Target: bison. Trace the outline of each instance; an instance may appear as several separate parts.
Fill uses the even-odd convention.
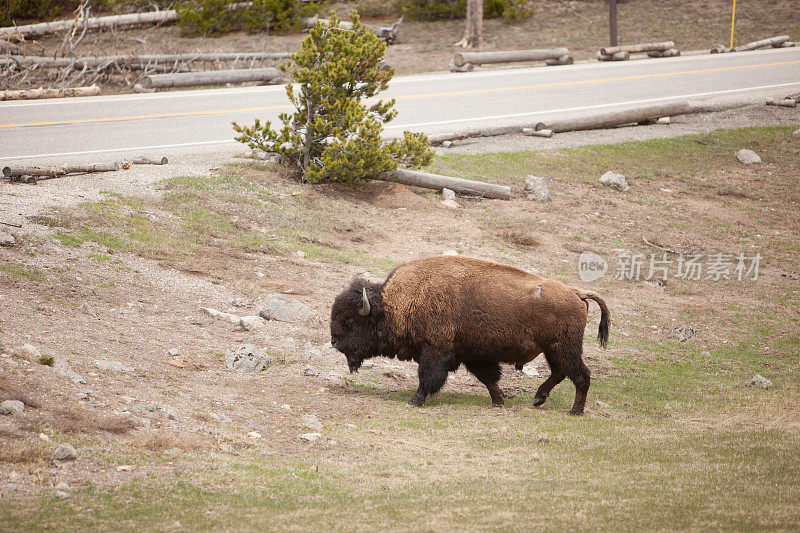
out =
[[[507,265],[466,257],[439,256],[410,262],[395,269],[383,283],[374,283],[357,277],[334,301],[331,312],[331,345],[346,356],[350,372],[356,372],[364,360],[378,355],[416,361],[418,366],[419,387],[408,404],[422,407],[428,395],[438,392],[446,381],[449,372],[457,370],[462,364],[486,386],[494,406],[503,405],[503,394],[497,384],[501,374],[500,362],[522,366],[543,352],[552,373],[537,391],[533,404],[538,407],[544,403],[553,387],[567,377],[575,384],[576,394],[570,414],[579,415],[583,413],[590,382],[590,372],[582,360],[583,338],[590,299],[598,303],[601,313],[598,334],[599,344],[605,348],[608,338],[610,314],[604,299],[592,292],[579,290]]]

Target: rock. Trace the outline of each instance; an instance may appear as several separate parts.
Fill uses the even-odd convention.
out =
[[[525,180],[524,188],[528,199],[531,200],[541,202],[546,202],[550,200],[550,197],[548,188],[544,178],[528,175]]]
[[[45,442],[49,442],[50,440],[49,436],[44,433],[40,433],[39,435],[39,439]]]
[[[61,481],[61,482],[56,485],[55,490],[60,491],[69,492],[70,488],[66,482]]]
[[[747,149],[741,149],[736,153],[736,157],[739,162],[746,165],[753,164],[762,163],[761,159],[754,151]]]
[[[54,371],[60,375],[67,377],[72,383],[77,384],[85,384],[86,382],[84,378],[72,370],[69,364],[66,360],[59,359],[53,367]]]
[[[450,148],[453,144],[453,142],[448,140],[449,141],[443,141],[440,145],[444,148]]]
[[[656,120],[657,124],[669,125],[671,122],[671,120],[669,116],[665,116],[667,117],[661,117]]]
[[[41,352],[34,346],[26,343],[22,345],[11,348],[11,354],[19,358],[24,359],[30,362],[36,362],[41,356]]]
[[[317,370],[311,365],[306,365],[306,366],[303,371],[303,375],[308,376],[318,376],[319,374]]]
[[[244,331],[257,330],[263,328],[266,324],[266,320],[260,316],[244,316],[240,317],[239,321],[239,325]]]
[[[265,345],[271,350],[287,353],[294,353],[297,349],[297,344],[294,338],[290,336],[289,337],[275,336],[269,336],[264,339]]]
[[[303,426],[307,428],[312,430],[319,431],[323,429],[323,424],[319,420],[316,415],[309,414],[305,414],[301,416],[301,422]]]
[[[798,129],[793,132],[793,135],[800,135],[800,129]]]
[[[212,412],[213,413],[210,413],[211,418],[217,421],[228,423],[232,422],[231,418],[224,414],[220,414]]]
[[[757,374],[747,382],[745,386],[766,389],[772,388],[773,383],[768,379],[759,374]]]
[[[0,403],[0,415],[9,415],[22,414],[24,410],[24,403],[18,400],[7,400]]]
[[[13,247],[16,243],[16,239],[12,234],[8,233],[1,229],[0,230],[0,246],[7,247]]]
[[[458,256],[459,254],[457,250],[446,250],[442,252],[443,257],[444,256]]]
[[[691,338],[697,334],[697,330],[693,326],[689,325],[682,324],[674,328],[675,335],[679,342],[687,342]]]
[[[322,437],[322,434],[318,433],[308,433],[304,434],[298,435],[298,438],[307,442],[313,442],[317,440],[321,437]]]
[[[212,317],[221,319],[237,325],[240,323],[240,317],[237,315],[220,311],[213,308],[200,307],[200,310],[205,313]]]
[[[630,188],[627,183],[625,177],[622,175],[609,171],[603,174],[599,180],[602,185],[613,188],[622,192],[627,192]]]
[[[180,355],[180,350],[177,348],[172,348],[168,350],[168,355],[175,357]]]
[[[89,394],[85,392],[82,392],[77,395],[78,399],[84,401],[88,401],[90,397],[90,395]]]
[[[443,188],[441,193],[442,197],[442,200],[451,200],[455,201],[456,197],[456,195],[454,191],[450,189],[446,188]]]
[[[266,320],[273,320],[316,328],[322,325],[322,321],[314,309],[302,302],[283,294],[273,293],[266,296],[265,300],[259,312],[259,316]]]
[[[538,368],[536,366],[535,362],[531,362],[524,365],[522,369],[523,374],[532,377],[536,377],[540,375]]]
[[[110,371],[131,373],[135,371],[133,367],[129,366],[117,361],[108,361],[96,360],[95,365],[101,370]]]
[[[370,369],[375,367],[376,366],[374,361],[366,360],[368,361],[364,361],[361,366],[362,369]]]
[[[177,417],[175,413],[172,409],[168,408],[166,408],[164,412],[167,419],[172,420],[177,420]]]
[[[146,408],[148,412],[154,412],[158,411],[162,409],[161,405],[157,403],[151,403]]]
[[[225,362],[225,367],[232,371],[243,372],[260,372],[271,363],[271,358],[267,355],[265,351],[251,344],[242,344],[233,349],[226,355]]]
[[[70,498],[70,494],[66,492],[57,490],[56,492],[55,490],[55,495],[60,499],[66,499]]]
[[[459,203],[454,200],[443,200],[441,204],[445,207],[451,209],[457,209],[461,207]]]
[[[253,303],[251,300],[244,298],[236,298],[230,301],[230,303],[235,307],[249,307],[253,305]]]
[[[63,443],[53,452],[53,460],[60,461],[71,461],[77,459],[77,453],[73,446],[67,443]]]
[[[254,439],[258,439],[262,438],[262,436],[260,432],[256,431],[253,431],[247,434],[247,438]]]
[[[597,400],[596,403],[597,406],[604,409],[609,408],[611,408],[611,405],[607,403],[600,400]]]
[[[357,426],[354,424],[351,423],[346,425],[347,428],[353,430],[357,429]]]

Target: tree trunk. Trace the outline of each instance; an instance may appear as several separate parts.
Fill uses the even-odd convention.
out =
[[[467,5],[465,31],[461,40],[454,45],[470,49],[480,47],[482,39],[483,2],[484,0],[467,0]]]
[[[189,63],[196,61],[250,61],[288,59],[292,54],[287,52],[283,53],[237,53],[207,53],[159,55],[126,55],[67,57],[56,58],[41,56],[33,56],[11,55],[0,59],[0,66],[18,64],[24,66],[35,65],[47,68],[62,68],[70,66],[81,68],[85,66],[89,68],[98,67],[108,64],[109,66],[116,63],[133,69],[162,64]]]
[[[644,43],[611,47],[604,47],[600,49],[600,53],[604,55],[613,55],[618,52],[626,51],[632,53],[654,51],[664,51],[675,47],[674,42],[670,41],[662,42]]]
[[[476,181],[402,169],[383,173],[377,178],[380,180],[400,183],[407,185],[437,190],[448,188],[458,193],[477,196],[507,200],[511,197],[511,187]]]
[[[650,105],[638,108],[616,111],[601,112],[577,118],[540,122],[535,125],[535,130],[549,129],[556,133],[568,131],[608,128],[628,124],[640,123],[666,116],[673,116],[691,112],[692,106],[687,101],[680,101],[661,104]]]
[[[2,171],[5,177],[35,176],[42,177],[53,177],[73,173],[85,173],[115,171],[119,170],[120,166],[118,162],[110,162],[110,163],[66,165],[47,167],[28,166],[26,167],[4,167]]]

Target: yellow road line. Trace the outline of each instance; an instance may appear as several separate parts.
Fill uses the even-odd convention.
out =
[[[400,96],[394,97],[395,100],[404,100],[432,98],[494,93],[575,85],[582,85],[644,79],[660,78],[705,73],[760,68],[796,64],[800,63],[800,60],[750,65],[746,65],[689,70],[676,72],[648,74],[586,80],[555,82],[530,85],[457,91]],[[291,109],[289,104],[272,106],[173,113],[115,117],[95,118],[40,122],[9,124],[0,124],[0,129],[6,128],[61,125],[95,123],[117,122],[148,119],[214,115],[274,110]],[[378,101],[374,97],[371,101]]]

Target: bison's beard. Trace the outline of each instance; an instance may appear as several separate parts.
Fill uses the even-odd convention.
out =
[[[358,371],[363,361],[363,359],[357,356],[347,355],[347,359],[349,370],[351,374]]]

